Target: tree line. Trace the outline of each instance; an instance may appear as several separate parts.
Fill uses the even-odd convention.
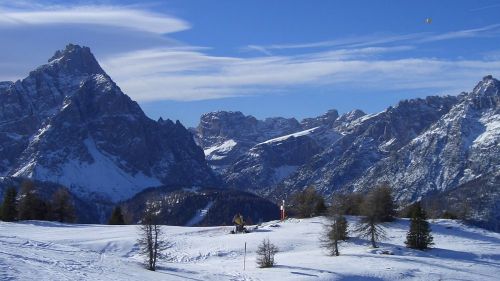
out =
[[[15,187],[8,187],[5,191],[3,201],[0,207],[0,217],[3,221],[32,220],[46,220],[62,222],[74,222],[75,218],[76,218],[73,200],[71,195],[66,188],[62,188],[58,189],[52,194],[51,198],[47,200],[40,197],[34,183],[30,181],[25,181],[21,184],[19,194]]]

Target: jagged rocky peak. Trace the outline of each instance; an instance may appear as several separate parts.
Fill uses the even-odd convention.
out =
[[[349,112],[343,114],[336,119],[338,120],[335,120],[335,126],[341,125],[348,124],[353,121],[361,117],[366,115],[366,113],[361,110],[357,109],[356,109]]]
[[[8,81],[1,81],[0,84],[0,92],[5,90],[14,84],[12,83],[14,82]]]
[[[496,108],[500,107],[500,81],[496,79],[491,75],[487,75],[478,83],[471,93],[467,94],[463,97],[472,108],[479,109],[492,108]]]
[[[217,111],[204,114],[201,116],[199,126],[196,128],[198,141],[204,148],[230,139],[250,141],[251,142],[258,142],[267,140],[267,139],[301,130],[300,125],[296,119],[292,118],[284,118],[280,117],[270,118],[266,118],[263,122],[250,115],[245,115],[241,112],[237,111]]]
[[[228,125],[235,122],[242,121],[249,124],[253,124],[257,123],[257,119],[252,116],[245,116],[242,112],[238,111],[216,111],[212,112],[206,113],[201,116],[200,121],[199,127],[205,127],[209,126],[214,127]]]
[[[54,182],[69,187],[72,191],[85,198],[95,196],[106,198],[110,200],[119,200],[130,197],[144,188],[161,185],[196,186],[215,184],[216,180],[205,161],[203,152],[194,142],[191,135],[179,121],[175,123],[170,120],[153,121],[146,116],[137,103],[124,94],[99,65],[89,48],[70,44],[63,50],[56,52],[48,63],[31,72],[27,78],[18,81],[7,89],[0,91],[0,147],[8,150],[0,149],[0,176],[28,177],[37,180]]]
[[[207,113],[202,115],[197,130],[200,142],[204,147],[217,143],[221,139],[226,139],[237,138],[243,135],[254,133],[256,132],[257,123],[257,119],[252,116],[245,116],[242,112],[236,111],[237,112],[229,111],[218,111]]]
[[[49,65],[56,65],[65,70],[73,72],[77,72],[89,74],[103,74],[105,73],[88,47],[71,44],[68,44],[64,50],[60,50],[56,51],[54,55],[48,60]]]
[[[496,79],[491,75],[486,75],[488,76],[483,77],[482,81],[480,81],[474,89],[472,93],[473,96],[484,96],[497,97],[500,95],[499,91],[500,87],[500,81]]]
[[[301,124],[304,129],[308,129],[316,127],[325,125],[328,126],[332,126],[334,121],[339,117],[338,111],[334,109],[330,109],[332,110],[329,110],[324,114],[317,117],[310,118],[306,118],[301,121]]]

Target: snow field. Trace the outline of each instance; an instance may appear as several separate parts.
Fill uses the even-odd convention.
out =
[[[33,221],[18,223],[0,223],[0,280],[198,280],[420,280],[497,280],[500,273],[500,234],[464,225],[456,221],[446,220],[431,221],[435,244],[435,249],[424,252],[405,248],[404,243],[408,220],[398,220],[387,225],[387,239],[383,241],[378,249],[370,249],[366,240],[354,237],[340,246],[341,257],[328,256],[326,250],[321,248],[319,240],[326,221],[323,217],[301,220],[292,219],[285,222],[268,222],[250,234],[228,234],[232,227],[186,227],[164,226],[165,237],[173,246],[162,253],[165,257],[159,261],[159,269],[155,272],[146,271],[142,266],[136,243],[138,230],[136,226],[74,225]],[[266,269],[256,268],[255,251],[263,238],[268,238],[281,249],[276,256],[277,267]],[[243,270],[244,247],[247,242],[246,270]],[[349,218],[351,226],[357,218]]]

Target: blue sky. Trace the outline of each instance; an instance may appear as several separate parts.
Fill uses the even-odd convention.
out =
[[[202,113],[217,110],[237,110],[260,118],[279,116],[302,118],[319,115],[331,108],[344,112],[357,108],[369,113],[380,111],[402,99],[432,95],[455,94],[470,90],[485,74],[500,75],[500,1],[425,1],[346,1],[274,0],[238,1],[230,0],[204,1],[186,0],[164,1],[0,1],[0,30],[2,37],[0,48],[0,80],[16,80],[24,77],[35,67],[45,62],[54,52],[70,42],[90,47],[103,67],[125,92],[140,103],[146,113],[154,119],[160,117],[178,119],[188,126],[195,126]],[[426,24],[426,18],[432,18],[432,23]]]

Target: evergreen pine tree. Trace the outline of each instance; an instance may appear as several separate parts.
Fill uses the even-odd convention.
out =
[[[21,186],[21,192],[20,199],[18,205],[18,220],[43,220],[47,219],[48,207],[46,203],[37,196],[35,188],[34,183],[30,181],[24,181]]]
[[[123,225],[125,224],[123,216],[121,207],[120,206],[116,206],[113,210],[112,214],[108,222],[109,225]]]
[[[12,221],[16,220],[17,216],[17,207],[16,200],[17,192],[15,188],[13,187],[9,187],[5,192],[1,211],[2,217],[1,217],[3,221]]]
[[[54,193],[52,197],[51,208],[51,218],[59,222],[73,222],[75,219],[75,212],[70,193],[66,189],[62,188]]]
[[[414,205],[412,209],[412,213],[410,221],[410,228],[407,234],[405,243],[408,248],[412,248],[422,250],[429,248],[429,246],[433,244],[433,238],[431,234],[430,235],[431,230],[429,224],[426,219],[427,219],[425,211],[422,208],[419,202]]]

